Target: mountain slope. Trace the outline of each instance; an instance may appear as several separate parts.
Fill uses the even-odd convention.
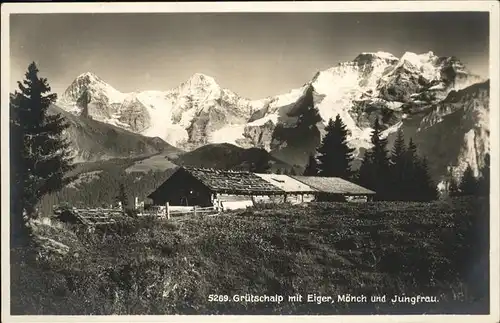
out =
[[[187,152],[172,160],[175,164],[179,165],[200,167],[209,168],[232,169],[242,169],[249,170],[252,163],[267,162],[270,164],[272,169],[290,169],[291,166],[273,157],[265,150],[257,148],[252,148],[246,149],[230,144],[209,144],[189,152]]]
[[[312,80],[300,87],[282,95],[253,101],[241,97],[229,90],[221,88],[212,77],[197,73],[174,89],[166,91],[150,91],[127,93],[120,92],[92,73],[85,73],[77,77],[64,93],[60,101],[60,106],[75,114],[82,114],[82,108],[77,102],[84,92],[90,93],[89,115],[97,120],[115,125],[148,136],[158,136],[175,146],[191,150],[208,143],[232,143],[246,148],[257,147],[271,150],[273,125],[294,122],[294,118],[286,117],[311,85],[315,93],[315,105],[325,123],[339,113],[351,132],[350,140],[356,148],[368,148],[369,142],[370,126],[376,116],[383,116],[389,127],[400,121],[403,115],[401,108],[404,104],[435,102],[445,98],[451,90],[458,90],[479,81],[478,77],[470,74],[459,60],[453,57],[438,57],[431,52],[423,54],[406,53],[399,59],[388,53],[361,53],[353,61],[341,63],[334,67],[317,73]]]
[[[419,148],[419,152],[429,158],[430,170],[437,180],[443,181],[452,176],[458,179],[469,164],[477,176],[483,164],[485,156],[490,151],[489,128],[489,103],[490,81],[475,84],[462,90],[450,92],[444,100],[430,107],[426,114],[415,115],[414,119],[406,119],[402,126],[406,136],[413,137]]]
[[[97,121],[92,119],[74,115],[65,111],[54,105],[49,108],[49,113],[60,113],[69,124],[71,126],[65,131],[65,136],[70,140],[72,149],[75,157],[75,162],[94,161],[106,159],[156,154],[160,152],[174,156],[182,151],[170,145],[161,139],[157,138],[146,137],[123,129],[109,124]]]
[[[62,108],[76,116],[84,113],[78,102],[84,93],[91,95],[88,113],[94,119],[146,136],[161,138],[172,145],[188,150],[194,150],[208,144],[227,143],[245,148],[261,148],[289,164],[305,165],[308,155],[314,152],[324,133],[324,126],[327,121],[339,114],[349,130],[348,142],[355,150],[358,162],[366,149],[370,148],[371,125],[377,117],[381,120],[385,136],[391,137],[400,126],[410,133],[418,133],[419,138],[429,138],[434,131],[430,129],[444,120],[449,93],[462,90],[482,81],[479,77],[471,74],[456,57],[439,57],[430,52],[418,55],[408,52],[399,58],[389,53],[377,52],[373,53],[362,53],[352,60],[319,72],[309,81],[302,86],[284,94],[259,100],[249,100],[219,86],[213,77],[197,73],[174,89],[166,91],[150,91],[122,93],[92,73],[81,74],[66,90],[59,103]],[[309,108],[301,102],[308,91],[313,91],[314,106],[324,120],[308,129],[297,129],[297,120]],[[465,97],[457,105],[467,105],[472,102],[470,97]],[[435,176],[442,176],[442,167],[437,167]],[[469,153],[460,163],[471,162]],[[456,138],[463,143],[464,138]]]

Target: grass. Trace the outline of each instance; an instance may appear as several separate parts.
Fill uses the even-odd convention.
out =
[[[266,207],[235,211],[215,217],[191,218],[171,222],[143,219],[126,221],[93,234],[73,231],[63,226],[47,228],[40,224],[37,232],[70,246],[70,252],[48,254],[36,260],[21,257],[26,251],[14,251],[12,290],[12,314],[219,314],[287,314],[458,313],[483,313],[488,311],[488,205],[485,199],[461,198],[449,203],[416,203],[380,202],[360,204],[336,203],[318,203],[307,205],[284,205],[272,208]],[[287,302],[287,296],[298,294],[317,294],[335,296],[344,294],[359,295],[415,295],[437,296],[439,303],[424,303],[413,305],[405,303],[327,303]],[[222,295],[284,295],[283,303],[208,302],[209,294]]]

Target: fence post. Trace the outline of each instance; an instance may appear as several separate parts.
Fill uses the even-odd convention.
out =
[[[167,219],[170,219],[170,213],[169,206],[169,202],[167,202],[166,205],[166,215]]]
[[[198,216],[197,215],[197,206],[195,205],[193,210],[194,214],[194,217]]]

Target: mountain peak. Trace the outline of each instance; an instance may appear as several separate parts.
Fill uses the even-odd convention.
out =
[[[214,78],[205,74],[201,73],[194,73],[188,80],[189,83],[194,84],[217,84],[217,83]]]
[[[378,58],[394,60],[398,59],[393,54],[386,52],[382,51],[379,51],[375,52],[364,52],[359,55],[372,56]]]
[[[213,92],[211,91],[219,92],[216,90],[220,90],[220,87],[214,78],[205,74],[201,73],[194,73],[192,76],[180,85],[180,89],[183,91],[196,92],[200,91],[204,92],[206,91]]]
[[[110,102],[116,102],[121,101],[124,95],[120,92],[104,81],[98,76],[94,73],[90,72],[86,72],[77,76],[67,89],[66,89],[61,98],[61,102],[75,102],[81,96],[84,91],[88,91],[92,98],[104,96],[108,98]]]
[[[398,61],[398,58],[396,57],[392,54],[387,52],[380,51],[376,52],[364,52],[358,55],[353,61],[359,65],[363,65],[373,63],[374,61],[378,61],[380,60],[385,61],[390,63],[394,63]]]
[[[95,74],[96,73],[90,72],[86,72],[77,76],[75,80],[86,80],[90,82],[95,81],[101,81],[102,83],[102,79]]]
[[[413,52],[405,52],[399,61],[403,62],[407,61],[406,62],[410,63],[416,67],[418,67],[425,63],[430,62],[438,58],[437,57],[432,51],[429,51],[429,52],[421,54],[417,54]]]

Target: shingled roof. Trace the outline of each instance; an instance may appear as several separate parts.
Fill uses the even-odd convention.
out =
[[[304,183],[297,180],[287,175],[277,174],[264,174],[256,173],[256,175],[260,177],[269,183],[273,185],[278,187],[284,191],[288,193],[295,193],[299,194],[304,193],[311,193],[317,192],[317,190]]]
[[[335,177],[329,177],[307,176],[291,176],[299,181],[312,187],[322,192],[327,193],[335,194],[358,195],[370,195],[375,194],[375,192],[358,185],[350,182],[341,178]]]
[[[212,191],[220,193],[250,195],[254,194],[273,195],[284,194],[284,191],[278,187],[269,183],[253,173],[245,171],[238,171],[200,168],[186,167],[181,167],[201,182]]]

